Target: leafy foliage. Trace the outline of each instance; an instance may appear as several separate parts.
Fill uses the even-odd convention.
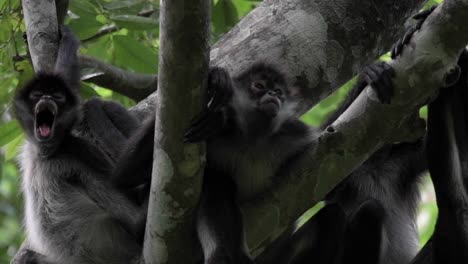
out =
[[[90,56],[130,71],[145,73],[157,73],[159,36],[159,0],[72,0],[70,4],[66,22],[81,41],[80,53]],[[28,60],[27,51],[22,36],[25,29],[20,0],[0,0],[0,194],[0,263],[8,263],[10,258],[14,255],[24,237],[21,227],[22,204],[17,167],[14,158],[24,137],[17,123],[12,117],[10,111],[12,98],[17,88],[22,86],[33,74],[33,70]],[[212,44],[217,40],[251,10],[259,4],[262,0],[212,0]],[[351,87],[354,81],[350,81],[330,97],[323,101],[302,117],[307,124],[318,125],[325,116],[333,110]],[[83,83],[81,91],[83,99],[95,96],[118,101],[128,107],[134,104],[131,99],[94,84]],[[436,213],[433,200],[429,200],[421,209],[423,214],[429,215],[428,219],[432,219]],[[432,232],[433,220],[431,220],[422,233],[424,242]],[[430,0],[426,5],[431,5],[441,0]],[[321,205],[309,212],[308,216],[315,213]]]

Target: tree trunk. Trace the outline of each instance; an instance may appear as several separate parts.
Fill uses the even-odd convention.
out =
[[[195,114],[200,112],[202,108],[202,96],[207,75],[209,53],[210,21],[210,0],[161,0],[159,71],[156,114],[156,126],[153,171],[143,256],[146,263],[191,263],[199,251],[194,242],[193,229],[195,207],[198,202],[203,174],[204,156],[204,144],[184,144],[182,140],[184,134]]]

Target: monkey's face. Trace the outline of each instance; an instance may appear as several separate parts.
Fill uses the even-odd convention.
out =
[[[52,94],[43,93],[42,91],[33,91],[30,95],[32,101],[36,102],[34,109],[34,132],[35,136],[38,141],[43,142],[50,140],[54,137],[56,123],[55,121],[58,114],[58,106],[57,102],[65,102],[65,95],[59,92],[56,92]]]
[[[281,83],[277,83],[272,80],[268,79],[256,79],[251,82],[250,89],[250,93],[252,97],[256,100],[256,104],[257,110],[261,112],[267,116],[271,118],[275,118],[278,114],[282,108],[287,95],[286,93],[287,91],[285,85]]]
[[[39,143],[48,145],[60,141],[62,137],[75,121],[77,117],[78,98],[62,80],[55,76],[38,76],[24,88],[20,90],[18,95],[15,99],[15,106],[16,114],[27,135]]]

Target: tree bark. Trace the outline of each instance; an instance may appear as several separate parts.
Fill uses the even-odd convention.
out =
[[[36,72],[41,71],[53,71],[57,54],[57,49],[59,38],[58,31],[57,12],[54,0],[23,0],[22,3],[29,51],[34,69]]]
[[[146,263],[191,263],[199,251],[194,242],[193,229],[195,207],[198,202],[201,188],[204,160],[204,144],[184,144],[182,138],[195,114],[200,112],[202,108],[202,96],[208,71],[209,46],[210,30],[210,0],[161,0],[159,70],[155,130],[155,143],[152,182],[149,204],[143,257]]]
[[[308,0],[285,1],[281,0],[266,0],[237,24],[234,28],[212,47],[211,56],[211,62],[215,65],[226,67],[233,73],[238,73],[256,61],[263,61],[272,62],[282,67],[289,77],[289,81],[302,89],[305,93],[304,101],[299,111],[304,112],[337,89],[360,71],[363,66],[370,63],[389,50],[396,38],[404,32],[403,25],[407,18],[417,10],[424,1],[418,0],[401,1],[397,0],[372,1],[352,0],[336,0],[332,1]]]

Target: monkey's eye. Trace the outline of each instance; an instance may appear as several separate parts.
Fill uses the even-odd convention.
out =
[[[29,96],[31,100],[39,100],[43,95],[43,93],[39,91],[33,91],[29,94],[31,95]]]
[[[64,94],[60,93],[53,93],[52,95],[53,99],[57,102],[65,102],[66,99]]]
[[[265,85],[261,82],[257,81],[254,81],[252,85],[253,85],[254,88],[259,90],[263,90],[265,89]]]

